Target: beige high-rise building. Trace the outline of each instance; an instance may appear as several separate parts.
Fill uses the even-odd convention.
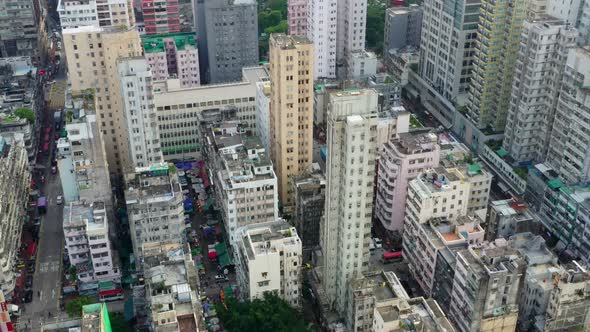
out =
[[[90,26],[63,30],[63,40],[72,91],[75,94],[81,93],[89,96],[93,94],[95,99],[97,116],[97,121],[102,132],[110,173],[123,174],[130,164],[128,148],[127,126],[125,120],[117,63],[119,59],[142,55],[141,41],[138,33],[134,28],[128,29],[108,29]]]
[[[297,37],[280,34],[272,34],[270,38],[270,67],[271,85],[270,118],[269,124],[270,130],[271,154],[275,168],[278,181],[280,201],[286,212],[290,211],[294,203],[293,198],[293,188],[290,184],[290,178],[303,172],[312,163],[313,141],[313,90],[314,56],[313,44],[306,37]]]

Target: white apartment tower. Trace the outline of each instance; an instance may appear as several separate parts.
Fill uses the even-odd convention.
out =
[[[590,132],[587,127],[590,122],[590,77],[590,48],[578,48],[569,53],[567,60],[556,112],[547,155],[547,163],[555,169],[563,180],[570,184],[589,181],[590,176]]]
[[[322,78],[336,78],[336,72],[337,19],[337,0],[309,0],[307,6],[307,38],[314,43],[314,54],[315,58],[314,65],[314,80]]]
[[[331,94],[327,118],[327,149],[328,153],[326,177],[327,181],[324,220],[321,229],[321,246],[323,250],[323,284],[330,305],[342,315],[346,312],[346,295],[350,280],[362,277],[362,273],[368,269],[372,208],[375,161],[377,153],[378,96],[375,90],[363,89],[365,90],[337,92]]]
[[[347,66],[351,63],[353,53],[365,51],[366,18],[367,16],[367,0],[337,0],[337,42],[336,59],[338,66],[344,65]]]
[[[440,0],[426,0],[422,3],[423,13],[420,46],[420,77],[443,97],[449,101],[455,101],[461,104],[466,98],[470,77],[469,73],[473,67],[473,63],[479,13],[480,1],[453,0],[450,4]]]
[[[57,10],[59,14],[62,29],[77,28],[85,26],[104,27],[133,27],[135,24],[135,15],[133,9],[133,1],[129,0],[60,0],[57,6]]]
[[[123,101],[123,108],[128,132],[129,156],[133,168],[144,167],[154,164],[159,164],[163,161],[163,157],[160,146],[160,137],[157,120],[156,111],[153,101],[152,86],[152,74],[145,58],[141,57],[121,59],[118,64],[118,70]]]
[[[275,292],[292,306],[297,307],[301,305],[300,299],[301,295],[302,267],[302,245],[298,235],[296,229],[283,220],[251,225],[239,229],[236,257],[236,266],[237,280],[244,298],[248,300],[261,299],[266,292]]]
[[[517,63],[513,80],[513,86],[503,144],[504,148],[516,162],[530,161],[539,162],[544,161],[548,149],[550,136],[558,100],[568,51],[576,47],[577,30],[559,20],[549,17],[530,22],[526,20],[523,25]]]

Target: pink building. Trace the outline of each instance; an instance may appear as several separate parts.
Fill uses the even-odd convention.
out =
[[[142,42],[144,50],[144,54],[152,72],[152,76],[154,80],[178,79],[181,87],[194,87],[200,85],[199,62],[198,51],[195,39],[195,33],[184,33],[153,35],[146,35],[142,36]]]
[[[404,225],[405,208],[408,183],[426,169],[439,166],[440,150],[436,134],[422,130],[399,134],[399,138],[388,142],[384,144],[378,167],[377,190],[375,202],[375,216],[387,232],[398,231],[401,235]]]
[[[141,5],[143,15],[146,34],[151,34],[174,33],[180,32],[180,25],[178,0],[142,0]]]
[[[288,28],[289,35],[294,36],[307,36],[307,4],[308,0],[288,0],[288,22],[289,30]]]

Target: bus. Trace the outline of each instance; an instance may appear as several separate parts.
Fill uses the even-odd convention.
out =
[[[99,294],[99,301],[104,302],[121,300],[124,298],[123,293],[121,289],[113,289],[111,290],[100,291]]]
[[[400,262],[403,260],[402,251],[398,251],[394,252],[385,252],[381,258],[381,263],[386,264]]]

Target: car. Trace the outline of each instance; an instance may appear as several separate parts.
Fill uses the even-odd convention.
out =
[[[52,166],[51,168],[51,172],[52,174],[56,174],[57,172],[57,168],[56,166]]]
[[[378,238],[374,238],[373,241],[376,249],[381,249],[382,247],[382,240]]]
[[[33,290],[29,290],[27,291],[26,292],[24,298],[24,302],[27,303],[28,303],[32,302],[33,296]]]
[[[215,281],[218,282],[226,282],[230,280],[224,275],[216,275],[215,277]]]
[[[30,274],[26,279],[25,283],[25,287],[30,288],[28,287],[32,287],[33,283],[33,278]]]
[[[61,42],[58,41],[57,44],[57,49],[60,50],[61,50],[62,46]]]
[[[56,199],[56,203],[59,205],[61,205],[63,202],[63,197],[64,196],[58,195]]]

